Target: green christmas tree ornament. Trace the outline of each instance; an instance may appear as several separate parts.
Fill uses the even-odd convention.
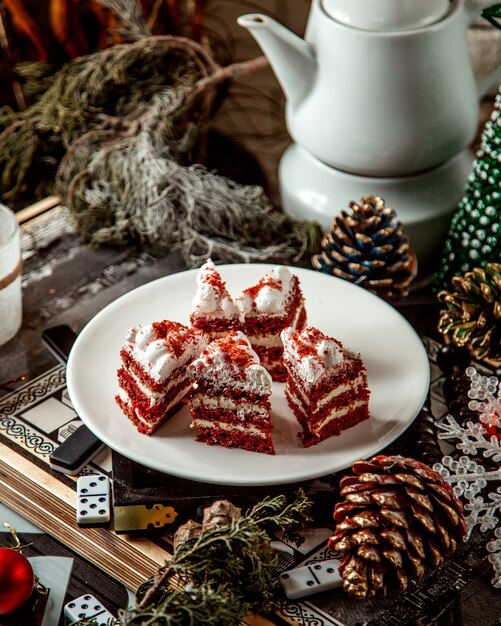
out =
[[[440,268],[435,277],[435,287],[448,289],[451,278],[471,270],[475,267],[484,267],[488,263],[499,263],[501,259],[501,86],[495,101],[493,112],[482,133],[481,144],[474,161],[472,171],[464,190],[464,196],[460,202],[451,223],[445,244]],[[500,29],[501,3],[484,11],[483,16]]]

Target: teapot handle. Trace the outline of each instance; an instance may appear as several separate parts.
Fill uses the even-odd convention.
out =
[[[495,4],[495,0],[465,0],[465,7],[468,18],[470,23],[474,21],[478,17],[481,10]]]
[[[470,23],[477,17],[482,9],[489,7],[494,6],[493,0],[465,0],[465,7]],[[500,74],[498,68],[497,68],[478,84],[478,89],[479,97],[482,98],[496,87],[498,83]],[[483,16],[497,28],[501,28],[501,21],[499,26],[496,20],[500,12],[498,8],[500,5],[496,5],[495,12],[495,17],[491,19],[485,15]]]

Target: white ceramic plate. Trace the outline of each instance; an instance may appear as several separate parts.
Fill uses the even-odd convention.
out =
[[[408,322],[389,304],[363,289],[347,282],[315,271],[292,269],[300,280],[306,302],[309,324],[340,340],[348,347],[361,353],[368,372],[368,382],[371,393],[369,419],[337,436],[306,449],[302,447],[296,435],[300,429],[284,398],[284,384],[273,383],[272,408],[273,434],[276,456],[206,445],[195,441],[195,434],[189,427],[189,415],[186,407],[150,437],[140,434],[115,403],[114,397],[118,388],[116,373],[120,363],[119,354],[127,330],[134,325],[167,319],[188,323],[197,270],[186,271],[153,281],[126,294],[110,304],[92,319],[78,337],[69,357],[67,373],[68,390],[74,407],[86,425],[105,443],[126,457],[162,472],[190,479],[221,484],[256,485],[282,484],[315,478],[346,468],[356,459],[369,457],[387,446],[409,426],[423,405],[429,385],[429,369],[427,355],[420,339]],[[258,281],[273,266],[260,264],[219,266],[231,293],[235,294]]]

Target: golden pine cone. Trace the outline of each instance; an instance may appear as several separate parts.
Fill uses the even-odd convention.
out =
[[[437,298],[447,306],[441,311],[438,327],[439,332],[451,339],[453,343],[461,347],[465,346],[475,358],[482,360],[486,359],[498,364],[501,360],[501,264],[495,263],[489,263],[483,268],[475,268],[461,276],[452,277],[453,291],[439,291]]]
[[[416,460],[399,456],[379,456],[368,460],[359,460],[352,464],[353,475],[341,478],[341,496],[345,499],[334,506],[334,518],[337,523],[334,534],[329,540],[329,546],[333,551],[343,553],[339,568],[345,592],[357,599],[364,599],[406,589],[410,581],[422,577],[427,566],[438,566],[444,558],[451,555],[464,537],[466,528],[461,502],[455,497],[452,489],[438,473]]]
[[[324,235],[321,244],[323,251],[312,257],[312,263],[315,269],[358,284],[382,296],[405,296],[407,288],[417,273],[417,259],[409,244],[409,240],[404,234],[402,225],[396,218],[396,211],[385,206],[383,199],[375,196],[362,197],[360,204],[350,202],[351,213],[343,211],[334,219],[331,232]]]

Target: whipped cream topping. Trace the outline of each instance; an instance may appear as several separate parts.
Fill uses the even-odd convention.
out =
[[[235,300],[241,316],[245,316],[254,311],[256,313],[267,313],[274,314],[283,312],[285,303],[289,295],[292,279],[292,275],[286,267],[280,266],[276,266],[269,271],[255,286],[245,290]]]
[[[316,347],[316,351],[317,355],[327,369],[328,368],[333,367],[343,362],[344,358],[343,350],[339,344],[331,340],[326,339],[319,342]]]
[[[248,339],[242,332],[238,331],[230,334],[209,344],[199,357],[193,361],[189,368],[195,376],[201,376],[206,379],[216,381],[220,384],[238,388],[257,395],[264,396],[271,394],[272,379],[270,375],[260,364],[258,355],[252,348]]]
[[[207,344],[203,334],[199,331],[186,327],[181,324],[167,322],[167,333],[161,332],[160,328],[162,324],[138,325],[131,328],[126,335],[126,346],[131,353],[133,357],[150,377],[159,382],[163,382],[179,367],[185,365],[200,354]]]
[[[192,314],[209,315],[220,318],[232,318],[238,316],[241,322],[245,321],[246,316],[254,314],[282,314],[289,294],[293,275],[286,267],[278,266],[271,269],[256,285],[245,290],[234,298],[230,295],[220,274],[213,262],[209,259],[201,268],[196,278],[197,288],[192,303]]]
[[[311,385],[315,384],[324,374],[342,366],[347,356],[341,344],[337,341],[327,337],[312,327],[307,327],[300,331],[296,331],[290,327],[281,331],[281,337],[284,347],[284,359],[289,362],[294,363],[302,380]]]
[[[210,314],[215,317],[226,318],[234,317],[238,315],[238,310],[228,292],[219,272],[210,258],[206,263],[202,265],[197,276],[197,289],[192,302],[192,313]]]

